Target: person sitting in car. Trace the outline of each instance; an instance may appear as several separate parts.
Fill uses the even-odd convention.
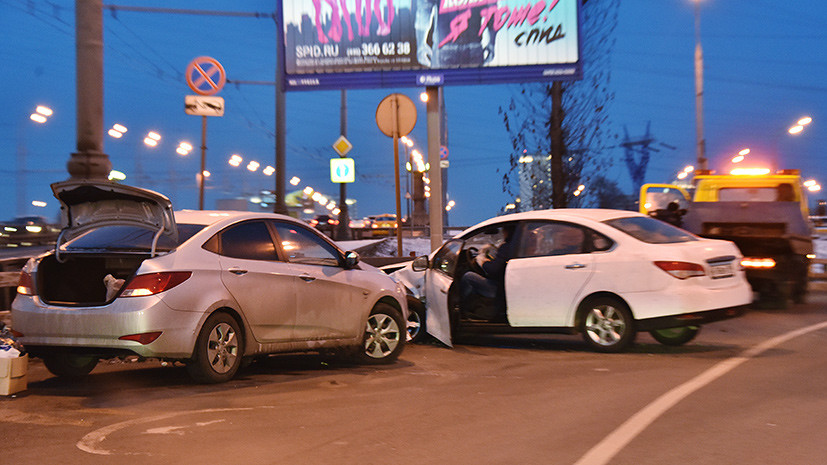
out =
[[[472,269],[463,274],[460,283],[461,304],[463,308],[463,313],[475,318],[490,320],[503,316],[504,310],[504,287],[505,269],[508,262],[515,254],[514,225],[507,225],[502,229],[503,241],[495,251],[481,252],[475,257],[476,270]],[[482,305],[472,306],[471,304],[475,297],[482,297]]]

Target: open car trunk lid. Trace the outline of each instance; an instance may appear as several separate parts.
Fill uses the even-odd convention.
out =
[[[69,180],[51,184],[54,195],[60,202],[65,226],[61,232],[54,250],[59,257],[61,252],[60,248],[62,244],[93,229],[105,226],[136,226],[156,232],[150,255],[155,256],[155,245],[162,234],[177,242],[178,233],[171,202],[167,197],[154,191],[107,181],[89,180]]]

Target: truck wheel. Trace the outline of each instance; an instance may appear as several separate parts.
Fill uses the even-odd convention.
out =
[[[791,296],[794,303],[799,304],[805,303],[808,285],[809,275],[809,261],[804,257],[799,256],[799,258],[796,262],[796,277],[793,283]]]
[[[760,307],[767,309],[786,309],[788,305],[788,299],[787,284],[785,283],[774,282],[770,281],[765,283],[759,292],[759,299]]]

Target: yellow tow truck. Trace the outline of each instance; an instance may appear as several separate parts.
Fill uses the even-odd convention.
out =
[[[672,184],[647,184],[641,187],[640,212],[671,223],[703,237],[729,240],[736,243],[744,256],[741,262],[750,283],[759,296],[759,302],[772,307],[786,307],[788,297],[798,304],[804,302],[807,290],[809,261],[813,256],[812,230],[808,220],[808,205],[799,170],[787,170],[771,173],[767,170],[755,170],[734,174],[716,174],[710,171],[697,171],[690,185],[684,187]]]

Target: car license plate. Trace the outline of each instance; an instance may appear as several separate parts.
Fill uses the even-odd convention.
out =
[[[730,277],[734,275],[731,264],[727,263],[725,264],[718,264],[710,266],[710,274],[712,279],[718,279]]]

